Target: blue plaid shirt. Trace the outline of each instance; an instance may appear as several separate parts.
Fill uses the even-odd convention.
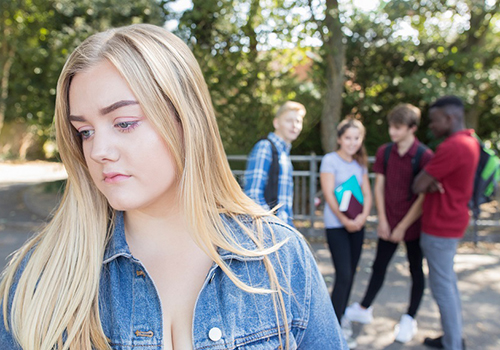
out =
[[[272,160],[272,148],[268,140],[260,140],[253,148],[248,159],[245,174],[245,184],[244,189],[246,194],[256,202],[265,208],[269,209],[264,196],[264,192],[268,178],[268,174]],[[278,204],[282,205],[277,212],[277,216],[293,227],[293,176],[292,178],[293,167],[289,156],[290,154],[291,145],[288,144],[274,133],[268,133],[268,139],[274,143],[278,152],[280,169],[278,181]]]

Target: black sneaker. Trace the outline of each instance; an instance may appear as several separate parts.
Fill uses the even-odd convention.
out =
[[[443,336],[439,336],[441,337],[433,338],[425,338],[424,343],[424,345],[429,347],[431,348],[440,349],[444,349],[443,342]]]
[[[435,338],[425,338],[424,342],[422,343],[425,345],[432,348],[443,349],[444,347],[442,343],[442,336]],[[462,350],[466,350],[466,346],[465,341],[466,340],[462,339]]]
[[[429,347],[434,348],[443,349],[444,347],[442,343],[442,336],[435,338],[425,338],[423,344]]]

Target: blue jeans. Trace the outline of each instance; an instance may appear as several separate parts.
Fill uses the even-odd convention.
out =
[[[439,308],[441,319],[442,328],[444,333],[442,339],[443,345],[446,350],[462,350],[462,322],[460,297],[457,285],[457,278],[454,269],[454,259],[459,239],[453,238],[444,238],[422,233],[420,240],[420,244],[424,255],[426,257],[429,269],[429,285],[433,296]]]

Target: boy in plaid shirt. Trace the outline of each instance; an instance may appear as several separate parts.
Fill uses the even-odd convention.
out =
[[[253,148],[248,159],[245,174],[245,193],[257,203],[267,209],[271,209],[277,205],[279,205],[276,215],[289,225],[293,226],[293,179],[292,175],[293,167],[290,158],[291,143],[299,136],[302,129],[303,119],[306,113],[305,107],[301,104],[293,101],[288,101],[279,108],[273,122],[275,131],[268,134],[267,138],[259,140]]]

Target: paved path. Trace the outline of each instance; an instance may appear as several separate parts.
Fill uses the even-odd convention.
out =
[[[467,341],[467,350],[500,350],[500,256],[498,246],[495,250],[489,249],[473,248],[467,245],[461,245],[455,260],[461,294],[464,319],[464,335]],[[354,330],[358,343],[358,349],[368,350],[375,349],[429,349],[420,344],[425,337],[432,337],[440,335],[440,328],[439,313],[436,305],[430,294],[430,290],[426,288],[417,318],[419,326],[419,331],[416,337],[409,343],[405,344],[394,343],[393,328],[398,321],[402,313],[406,311],[410,290],[410,279],[404,250],[401,246],[397,251],[390,266],[385,283],[373,305],[374,323],[366,325],[355,324]],[[375,242],[371,240],[366,240],[354,286],[351,297],[351,301],[361,301],[367,286],[375,250]],[[325,244],[314,243],[313,246],[321,271],[331,291],[334,279],[334,270],[330,260],[330,253]]]
[[[464,329],[468,350],[500,350],[500,244],[496,243],[480,244],[477,248],[466,242],[460,246],[456,259],[456,266],[463,303]],[[392,349],[427,349],[420,344],[426,336],[439,336],[440,328],[438,310],[427,288],[418,315],[419,331],[415,339],[405,345],[393,342],[393,328],[400,316],[405,311],[409,294],[409,275],[404,251],[401,247],[395,255],[384,285],[373,306],[375,318],[373,324],[362,326],[356,323],[354,328],[359,350]],[[35,185],[39,178],[49,181],[64,177],[63,173],[52,171],[54,165],[29,167],[27,174],[22,174],[21,168],[7,176],[3,171],[7,168],[0,163],[0,267],[5,265],[7,256],[21,245],[44,221],[58,200],[52,196],[48,196],[44,193],[42,185]],[[373,239],[366,239],[365,245],[351,298],[352,301],[359,301],[364,293],[370,273],[370,265],[373,260],[375,243]],[[312,243],[312,247],[317,258],[320,269],[330,289],[334,279],[334,271],[326,245],[322,243]],[[40,173],[44,168],[49,171]]]

